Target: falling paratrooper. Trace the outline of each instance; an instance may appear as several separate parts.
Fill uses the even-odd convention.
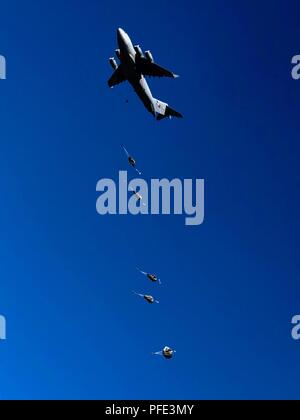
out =
[[[133,292],[134,294],[141,297],[146,300],[149,304],[157,303],[158,305],[159,301],[154,299],[156,298],[153,297],[153,296],[145,294],[141,294],[134,291]]]
[[[157,355],[162,356],[167,359],[171,359],[174,355],[177,352],[166,345],[163,349],[163,350],[156,352],[152,353],[153,355]]]
[[[146,206],[146,203],[142,201],[143,199],[142,195],[138,192],[135,190],[131,188],[130,191],[135,198],[137,203],[141,203],[143,205],[141,206]]]
[[[136,168],[136,161],[128,152],[123,144],[121,146],[123,149],[128,159],[129,164],[133,167],[138,174],[139,175],[143,174]]]
[[[161,280],[154,274],[149,273],[145,272],[138,268],[137,269],[138,271],[147,277],[150,281],[155,282],[159,282],[157,283],[161,284]]]

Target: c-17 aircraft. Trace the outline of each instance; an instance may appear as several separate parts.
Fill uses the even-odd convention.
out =
[[[145,76],[167,77],[174,78],[178,77],[176,74],[156,64],[150,51],[146,51],[144,55],[139,45],[133,46],[133,45],[127,33],[120,27],[117,31],[117,39],[119,48],[115,50],[116,55],[120,62],[119,66],[114,58],[110,58],[109,61],[113,69],[115,70],[108,82],[109,87],[112,87],[122,82],[127,81],[132,85],[135,91],[144,104],[147,110],[158,120],[172,116],[182,118],[182,115],[168,106],[168,104],[154,98],[146,81]]]

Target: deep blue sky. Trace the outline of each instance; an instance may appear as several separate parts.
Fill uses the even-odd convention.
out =
[[[7,57],[7,81],[0,81],[1,146],[0,151],[1,201],[0,212],[0,314],[6,315],[8,340],[0,343],[0,398],[38,398],[162,399],[173,398],[299,398],[300,342],[292,341],[290,334],[292,315],[300,313],[299,288],[299,205],[299,108],[300,82],[291,79],[291,57],[299,53],[299,1],[267,1],[161,1],[159,5],[134,1],[12,0],[1,3],[0,53]],[[186,227],[181,216],[123,216],[101,217],[95,211],[97,181],[103,177],[116,178],[119,170],[128,168],[119,145],[123,142],[133,152],[147,178],[205,178],[205,223],[197,227]],[[109,91],[106,83],[111,74],[108,59],[116,47],[116,30],[120,25],[127,31],[134,42],[152,51],[156,61],[180,74],[180,80],[149,79],[153,94],[184,114],[185,119],[157,122],[145,111],[127,83]],[[131,289],[153,293],[162,302],[151,307],[131,294]],[[152,285],[134,269],[136,265],[159,274],[164,286]],[[176,356],[171,362],[150,354],[166,345],[176,348]]]

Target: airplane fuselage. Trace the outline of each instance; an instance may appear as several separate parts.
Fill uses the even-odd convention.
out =
[[[148,111],[154,114],[153,101],[153,97],[147,82],[145,78],[138,69],[136,64],[137,54],[130,38],[126,32],[123,29],[119,28],[117,32],[117,38],[120,51],[120,60],[123,66],[123,70],[125,73],[127,79],[132,86],[139,97]]]

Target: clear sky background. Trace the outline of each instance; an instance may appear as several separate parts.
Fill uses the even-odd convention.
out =
[[[12,0],[0,3],[0,53],[7,57],[7,81],[0,81],[0,168],[1,190],[0,221],[0,313],[7,318],[7,341],[0,341],[0,397],[28,399],[45,398],[156,399],[299,398],[300,342],[291,340],[291,317],[300,313],[299,288],[299,186],[299,126],[300,82],[291,78],[291,57],[299,53],[299,1],[162,1],[158,4],[138,1]],[[97,181],[102,177],[117,178],[119,171],[128,167],[119,143],[124,143],[135,156],[146,178],[205,178],[205,223],[197,227],[185,227],[183,216],[99,216],[95,211]],[[112,71],[108,62],[116,47],[116,30],[120,25],[128,32],[133,42],[151,50],[157,62],[179,74],[179,79],[149,79],[152,94],[184,114],[184,119],[156,121],[143,107],[128,84],[108,90],[107,81]],[[152,284],[136,271],[135,266],[158,273],[164,283],[161,287]],[[172,361],[150,355],[167,344],[176,349],[176,357]],[[162,302],[152,307],[131,293],[132,289],[153,294]]]

